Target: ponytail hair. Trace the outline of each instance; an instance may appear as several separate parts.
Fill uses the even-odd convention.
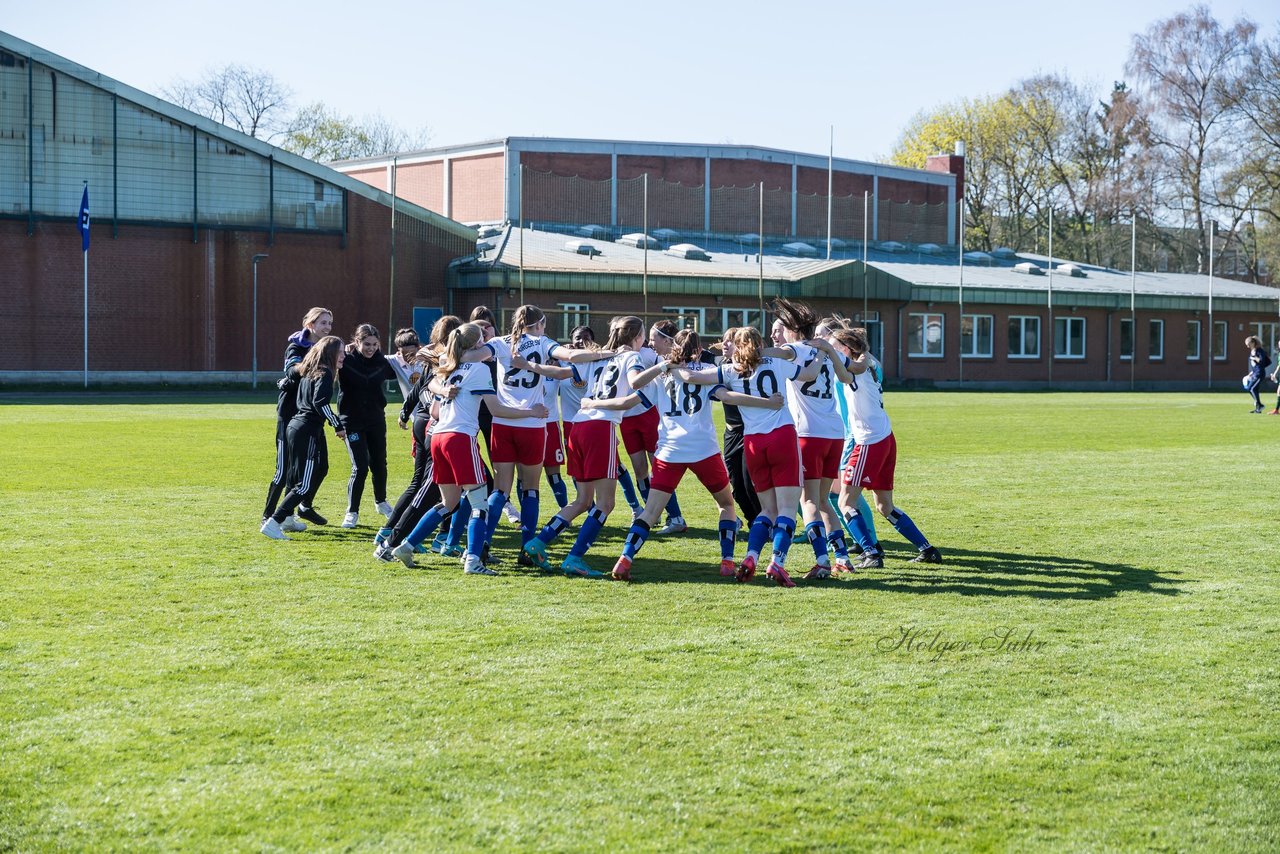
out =
[[[674,339],[680,327],[671,319],[664,319],[653,324],[651,328],[669,339]]]
[[[462,362],[463,355],[469,350],[477,346],[483,335],[483,331],[480,325],[475,323],[466,323],[455,328],[449,335],[440,358],[436,373],[440,378],[446,378],[456,370]]]
[[[668,359],[671,363],[686,364],[698,361],[703,348],[700,337],[696,331],[691,329],[685,329],[678,332],[675,336],[671,352]]]
[[[380,334],[377,328],[371,324],[367,323],[363,323],[358,326],[355,331],[351,340],[351,343],[359,347],[361,340],[367,337],[372,337],[380,340]]]
[[[344,346],[342,340],[336,336],[325,336],[312,346],[305,355],[299,367],[299,374],[304,377],[319,378],[325,371],[336,373],[338,354]]]
[[[545,320],[545,314],[537,307],[533,305],[523,305],[516,310],[513,316],[510,337],[510,347],[513,352],[517,351],[520,338],[528,328]]]
[[[864,328],[841,327],[833,330],[831,335],[838,344],[842,345],[855,355],[859,356],[869,351],[867,335]]]
[[[803,339],[808,340],[814,338],[814,331],[819,319],[817,314],[811,307],[806,304],[779,297],[774,300],[772,307],[778,320],[782,322],[784,327],[799,335]]]
[[[623,346],[629,346],[634,339],[644,334],[644,325],[642,320],[635,316],[616,316],[611,319],[609,326],[609,336],[604,349],[615,350]]]
[[[738,329],[733,335],[734,352],[732,358],[733,367],[742,375],[751,375],[762,361],[763,339],[760,332],[755,327],[747,326]]]

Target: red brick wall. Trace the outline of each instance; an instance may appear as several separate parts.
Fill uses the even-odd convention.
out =
[[[505,154],[495,153],[475,157],[451,159],[451,171],[452,219],[463,222],[501,221],[504,217]]]
[[[434,212],[445,215],[444,184],[444,166],[442,161],[429,162],[404,165],[398,165],[396,169],[396,190],[397,196]]]
[[[90,259],[90,371],[246,371],[251,368],[252,254],[265,252],[271,256],[259,264],[258,347],[260,370],[277,371],[286,336],[300,327],[301,316],[315,304],[335,311],[335,333],[348,337],[360,321],[386,327],[390,268],[390,209],[353,194],[349,199],[347,247],[339,236],[277,232],[273,247],[264,232],[201,230],[194,244],[189,228],[121,226],[117,240],[110,237],[110,224],[95,224]],[[73,224],[43,221],[28,238],[24,221],[4,220],[0,222],[0,281],[6,282],[4,311],[0,312],[0,366],[7,371],[73,371],[82,368],[82,258]],[[412,304],[443,304],[445,270],[450,259],[472,251],[470,242],[400,216],[396,247],[396,325],[409,325]]]
[[[348,173],[351,177],[361,181],[385,192],[389,192],[388,181],[388,169],[384,166],[379,166],[374,168],[352,171]]]
[[[658,180],[679,183],[689,186],[702,187],[705,183],[705,159],[700,157],[666,157],[654,155],[619,155],[617,159],[618,180],[625,180],[639,177],[647,173],[651,181]]]
[[[608,154],[583,154],[548,152],[526,152],[520,152],[520,161],[523,166],[533,171],[553,173],[560,176],[575,176],[590,180],[609,180],[612,176],[612,157]]]

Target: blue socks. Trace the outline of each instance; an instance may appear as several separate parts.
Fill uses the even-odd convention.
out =
[[[607,516],[594,505],[588,512],[574,545],[570,551],[570,555],[580,557],[584,556],[602,530]]]
[[[532,538],[537,527],[537,521],[539,509],[539,491],[535,489],[523,489],[520,493],[521,542],[522,546]]]
[[[747,550],[747,555],[758,556],[764,544],[768,539],[773,527],[773,520],[762,513],[753,522],[749,531]]]
[[[549,544],[554,541],[556,537],[568,527],[569,522],[557,513],[551,519],[538,535],[538,539],[545,544]],[[590,509],[594,510],[594,506]]]
[[[879,542],[875,530],[872,511],[863,493],[859,491],[855,507],[863,519],[872,543]],[[837,517],[844,523],[845,517],[839,507],[837,494],[829,493],[828,500]],[[857,534],[845,523],[845,529],[851,538],[858,542]],[[859,542],[859,546],[865,547]]]
[[[795,531],[795,519],[779,516],[775,522],[773,532],[773,548],[772,561],[780,566],[785,564],[787,553]]]
[[[568,504],[567,487],[563,478],[560,474],[548,474],[548,481],[556,500],[558,507],[562,509]]]
[[[844,525],[864,552],[876,552],[881,551],[868,527],[866,514],[861,513],[856,507],[843,515]]]
[[[639,492],[644,502],[647,503],[650,490],[651,479],[647,477],[639,482],[638,486]]]
[[[625,499],[629,507],[635,512],[641,511],[642,507],[637,497],[635,485],[631,473],[626,469],[620,466],[619,470],[618,483],[621,485]]]
[[[816,560],[819,565],[829,565],[828,548],[828,543],[823,522],[819,520],[806,524],[806,536],[814,552]]]
[[[674,517],[682,517],[682,515],[678,501],[674,492],[673,492],[665,508],[669,518]]]
[[[732,560],[734,556],[734,552],[738,527],[737,520],[732,521],[720,521],[719,526],[719,534],[722,557],[722,559]]]
[[[843,529],[839,529],[827,535],[828,542],[838,559],[848,559],[849,555]]]
[[[448,512],[443,504],[437,504],[425,513],[405,540],[416,548],[429,536],[434,532]]]
[[[897,532],[922,551],[930,546],[927,539],[907,515],[895,507],[887,517],[889,521]]]
[[[469,530],[469,522],[473,509],[468,498],[464,495],[452,518],[445,545],[450,548],[458,546],[464,533]],[[483,536],[487,529],[487,521],[486,526],[481,528],[479,535]],[[482,543],[476,545],[477,550],[482,547]]]
[[[488,511],[486,507],[472,508],[468,516],[464,516],[461,505],[455,515],[457,519],[468,519],[466,524],[468,535],[467,554],[479,557],[482,551],[485,540],[483,538],[487,530],[487,519]],[[452,541],[453,534],[451,526],[450,537]]]
[[[506,505],[508,496],[503,492],[495,490],[488,498],[487,507],[487,522],[485,542],[491,541],[502,515],[502,510]]]
[[[633,559],[649,536],[650,525],[638,518],[633,523],[625,539],[622,554],[629,559]]]

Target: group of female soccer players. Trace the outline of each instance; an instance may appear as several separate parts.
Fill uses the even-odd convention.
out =
[[[522,536],[518,563],[554,572],[548,553],[556,539],[583,516],[574,541],[557,568],[567,576],[602,578],[585,560],[613,510],[620,481],[634,514],[611,577],[629,581],[639,551],[652,533],[676,533],[686,528],[674,493],[686,470],[696,476],[719,508],[720,575],[752,580],[767,543],[772,545],[763,574],[784,588],[795,586],[785,566],[800,520],[815,560],[805,579],[826,579],[833,572],[883,566],[883,555],[862,490],[869,490],[880,513],[918,550],[914,562],[941,563],[941,555],[892,499],[896,445],[881,395],[881,369],[870,354],[865,331],[836,318],[820,319],[808,305],[779,298],[771,345],[751,326],[728,330],[710,352],[697,333],[663,320],[647,330],[638,316],[613,317],[602,347],[588,327],[574,329],[569,347],[546,337],[544,312],[528,304],[515,311],[510,329],[500,335],[487,308],[475,310],[469,323],[452,316],[437,320],[428,344],[415,353],[402,346],[400,363],[414,377],[398,422],[403,429],[412,421],[416,452],[413,478],[376,537],[375,557],[416,566],[414,555],[431,550],[460,559],[467,574],[497,575],[492,543],[501,513],[514,498]],[[327,333],[333,317],[322,309],[311,310],[304,331],[291,338],[279,411],[284,426],[277,431],[277,472],[262,531],[276,539],[303,526],[298,517],[322,524],[310,503],[323,463],[325,421],[350,445],[357,421],[333,414],[327,398],[351,353],[361,354],[361,377],[373,377],[375,347],[366,347],[370,326],[347,347]],[[545,472],[560,509],[539,528],[540,485]],[[380,509],[385,506],[385,433],[368,448],[382,451],[381,467],[371,462]],[[712,420],[716,402],[724,409],[726,426],[723,451]],[[619,434],[632,466],[638,498],[619,456]],[[736,561],[739,527],[749,525],[745,556]],[[360,487],[349,488],[348,522],[358,509]],[[485,434],[491,471],[481,454],[477,436]],[[560,471],[561,461],[575,487],[572,500]],[[361,412],[377,405],[363,388]],[[353,485],[363,458],[353,451]],[[653,530],[665,508],[668,526]],[[284,399],[294,393],[296,415]],[[370,423],[357,423],[368,437]]]

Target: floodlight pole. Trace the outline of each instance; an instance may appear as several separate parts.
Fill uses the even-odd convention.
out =
[[[258,386],[258,358],[257,354],[258,332],[258,263],[270,256],[259,253],[252,256],[252,280],[253,284],[252,303],[253,308],[252,315],[252,359],[251,363],[252,375],[252,386],[255,390]]]
[[[963,387],[964,377],[963,325],[964,321],[964,282],[963,278],[964,270],[963,217],[964,186],[962,182],[960,190],[961,213],[960,222],[958,254],[959,258],[958,289],[959,330],[958,343],[958,365],[959,385]],[[974,334],[976,338],[976,328]]]
[[[396,236],[396,186],[398,166],[398,158],[393,157],[392,162],[390,187],[391,193],[391,223],[390,246],[390,281],[389,288],[388,323],[387,327],[388,331],[394,329],[395,256]]]
[[[649,314],[649,309],[647,285],[649,236],[648,235],[648,173],[645,172],[643,186],[644,191],[643,202],[643,268],[642,283],[645,323],[648,324]]]
[[[834,126],[832,125],[830,131],[828,185],[827,224],[827,260],[831,260],[832,244],[832,223],[833,203],[832,199],[833,187],[833,158],[834,136]]]
[[[1214,241],[1216,225],[1216,221],[1211,219],[1210,226],[1209,253],[1208,309],[1208,321],[1210,332],[1210,352],[1208,360],[1208,388],[1212,389],[1213,375],[1213,362],[1215,355],[1213,309],[1213,284],[1214,262]],[[1224,334],[1224,356],[1227,347]]]
[[[1131,365],[1131,391],[1135,390],[1136,382],[1136,286],[1136,211],[1133,211],[1131,227]]]
[[[1048,318],[1048,345],[1047,349],[1048,385],[1052,389],[1053,379],[1054,345],[1055,331],[1053,309],[1053,293],[1052,289],[1053,277],[1053,207],[1050,199],[1048,218],[1048,268],[1047,272],[1048,278],[1047,298]]]
[[[521,163],[518,181],[518,190],[520,201],[519,213],[520,227],[519,256],[519,275],[520,305],[524,305],[525,270],[524,265],[524,202],[523,181],[525,166]]]
[[[764,299],[763,276],[763,240],[764,220],[763,216],[764,210],[764,185],[762,179],[759,185],[759,222],[758,245],[758,285],[759,299],[762,327],[764,322]]]
[[[868,303],[867,276],[869,224],[869,191],[864,190],[864,213],[863,258],[862,280],[863,288],[863,308],[862,321],[865,329],[868,319]],[[881,341],[883,342],[883,326]]]

